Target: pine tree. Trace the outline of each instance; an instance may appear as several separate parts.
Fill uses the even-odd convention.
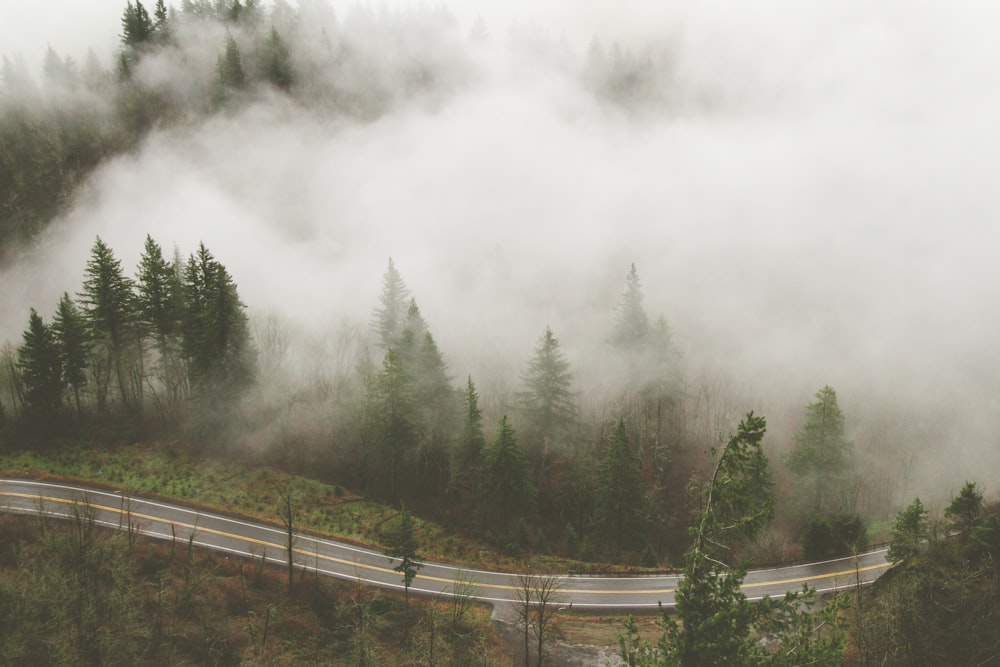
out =
[[[169,20],[169,13],[164,0],[157,0],[154,8],[153,35],[156,42],[162,44],[169,42],[171,38],[171,26]]]
[[[805,487],[811,490],[813,511],[817,513],[831,508],[837,510],[844,509],[834,506],[833,492],[843,485],[852,466],[853,445],[844,435],[844,416],[838,405],[835,391],[827,385],[817,392],[815,401],[807,405],[805,423],[802,430],[793,437],[798,447],[788,455],[787,465],[800,479]]]
[[[89,333],[83,315],[69,296],[65,292],[60,301],[51,327],[62,362],[62,380],[65,386],[72,388],[77,417],[82,413],[80,395],[81,389],[86,385],[87,377],[86,373],[88,364],[87,355],[89,339]]]
[[[408,313],[408,307],[411,301],[410,294],[394,264],[393,259],[389,258],[386,272],[383,278],[383,288],[379,300],[380,306],[374,310],[372,326],[380,344],[385,349],[396,346],[403,332]]]
[[[149,42],[153,34],[154,25],[147,11],[140,0],[136,0],[135,5],[129,0],[126,5],[121,21],[122,25],[122,31],[121,38],[123,47],[132,50],[137,50]]]
[[[889,561],[896,562],[911,558],[919,552],[922,542],[926,539],[929,526],[928,513],[919,498],[916,498],[906,509],[897,514],[891,533],[892,541],[888,549],[886,556]]]
[[[198,398],[211,404],[231,404],[253,383],[255,375],[255,355],[244,305],[239,297],[236,285],[223,265],[219,263],[202,243],[195,255],[191,256],[185,267],[183,289],[186,304],[183,331],[183,351],[188,363],[188,370],[192,391]]]
[[[40,420],[52,419],[57,416],[61,406],[63,389],[61,361],[57,344],[50,329],[32,307],[30,313],[28,329],[23,332],[23,343],[17,352],[17,362],[24,388],[24,400],[31,417]]]
[[[643,306],[643,294],[634,262],[626,279],[626,290],[622,295],[622,299],[617,308],[618,316],[612,341],[620,349],[630,352],[640,352],[646,344],[649,334],[649,324],[647,315]]]
[[[574,394],[571,390],[572,376],[569,363],[565,358],[551,329],[547,327],[522,376],[522,380],[525,390],[518,395],[531,435],[546,441],[566,435],[575,423],[577,411]]]
[[[112,375],[116,378],[121,402],[127,408],[137,407],[137,399],[130,390],[128,362],[129,358],[129,344],[133,341],[134,305],[133,284],[124,274],[121,263],[114,255],[113,251],[98,237],[94,245],[86,268],[83,289],[78,298],[92,337],[92,357],[90,365],[94,374],[98,403],[98,411],[104,414]]]
[[[601,461],[599,484],[597,491],[597,520],[602,532],[613,540],[615,545],[629,547],[642,543],[646,517],[646,503],[642,489],[639,458],[630,443],[624,419],[620,419],[608,439],[608,444]]]
[[[163,409],[168,412],[176,412],[183,397],[186,379],[181,358],[181,333],[184,310],[183,294],[179,267],[165,259],[161,247],[147,234],[142,256],[139,263],[137,279],[137,316],[144,335],[151,337],[157,356],[155,368],[165,390]]]
[[[468,376],[464,400],[463,426],[455,456],[452,465],[452,474],[451,487],[456,490],[462,500],[461,505],[474,511],[478,505],[483,463],[483,455],[486,444],[483,432],[482,412],[479,406],[479,396],[471,376]]]
[[[276,28],[272,27],[270,34],[264,43],[260,53],[259,72],[264,79],[277,88],[286,91],[291,88],[294,78],[289,51],[282,38]]]
[[[484,453],[484,498],[487,505],[487,524],[500,526],[509,538],[513,526],[527,515],[533,507],[535,493],[530,480],[530,472],[526,456],[518,445],[516,435],[505,414],[499,424],[497,433]]]
[[[223,54],[218,57],[217,69],[220,85],[223,91],[244,89],[246,81],[239,48],[232,35],[227,35]]]
[[[966,481],[959,495],[954,498],[944,512],[946,518],[950,521],[953,528],[960,531],[963,535],[968,535],[972,528],[983,515],[983,495],[975,482]]]
[[[369,389],[366,412],[368,443],[370,450],[364,453],[366,460],[364,466],[369,469],[371,458],[379,461],[378,471],[384,476],[379,485],[384,496],[392,502],[399,501],[402,472],[410,460],[419,440],[420,429],[415,389],[411,380],[405,372],[399,357],[391,348],[383,358],[383,369],[373,380]]]
[[[753,604],[741,590],[745,570],[726,566],[721,560],[734,534],[751,539],[774,515],[774,490],[761,444],[767,426],[764,419],[750,412],[720,453],[708,487],[697,527],[692,530],[694,541],[685,558],[685,569],[676,593],[676,616],[662,612],[661,624],[665,630],[656,648],[634,637],[634,625],[628,638],[620,637],[623,659],[643,660],[644,665],[675,665],[698,667],[705,665],[745,665],[840,664],[845,635],[842,602],[832,601],[816,614],[815,590],[806,588],[778,599],[765,598]],[[772,644],[765,646],[759,638],[768,637]]]

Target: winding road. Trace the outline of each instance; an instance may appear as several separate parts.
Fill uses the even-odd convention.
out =
[[[284,529],[253,520],[193,509],[178,504],[135,497],[124,497],[122,493],[67,484],[15,479],[0,479],[0,511],[27,514],[43,512],[53,516],[71,517],[76,504],[88,504],[100,524],[121,529],[131,526],[139,533],[156,538],[179,541],[240,556],[287,564],[286,535]],[[821,562],[750,571],[743,582],[743,591],[750,599],[779,596],[808,584],[823,593],[872,583],[890,567],[884,548],[850,557]],[[603,576],[565,576],[558,577],[560,603],[593,610],[640,612],[674,604],[674,594],[678,581],[677,575]],[[392,569],[396,563],[380,552],[332,540],[297,533],[293,549],[296,566],[327,575],[389,589],[403,589],[401,575]],[[440,596],[452,596],[457,584],[465,594],[495,604],[517,600],[518,575],[463,568],[442,563],[426,562],[411,585],[411,592]]]

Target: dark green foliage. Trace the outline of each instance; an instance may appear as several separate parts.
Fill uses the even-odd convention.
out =
[[[844,416],[838,405],[835,391],[828,385],[817,391],[816,400],[806,406],[805,424],[795,437],[796,447],[787,458],[788,467],[800,478],[802,487],[811,491],[813,512],[841,509],[842,501],[836,494],[841,488],[852,468],[853,444],[844,436]]]
[[[540,441],[556,439],[566,436],[575,424],[577,412],[575,396],[571,390],[573,376],[568,362],[560,349],[559,342],[547,326],[535,351],[522,375],[524,391],[518,394],[529,434]]]
[[[995,560],[1000,559],[1000,514],[994,511],[986,515],[981,522],[973,527],[970,535],[974,553],[988,556]]]
[[[891,560],[908,559],[905,567],[895,567],[873,586],[862,607],[855,611],[853,622],[853,643],[859,659],[855,664],[915,666],[932,665],[992,665],[997,661],[999,640],[997,620],[1000,616],[1000,569],[996,561],[1000,520],[995,508],[985,514],[971,531],[920,543],[917,538],[926,530],[926,511],[916,501],[897,517],[890,553]],[[985,526],[992,526],[992,551],[983,550],[976,531]],[[897,544],[910,545],[905,554],[898,551]]]
[[[865,525],[860,516],[846,513],[840,513],[831,515],[816,515],[810,520],[805,529],[802,540],[805,559],[816,560],[849,555],[863,550],[867,544]]]
[[[255,380],[255,353],[250,335],[245,307],[238,294],[236,286],[225,267],[215,259],[204,245],[200,243],[198,252],[190,257],[185,267],[183,289],[186,304],[183,327],[183,350],[187,362],[192,393],[201,400],[216,406],[231,405]]]
[[[788,665],[807,664],[838,665],[843,649],[843,628],[836,605],[829,606],[818,616],[810,613],[815,601],[814,592],[806,589],[777,600],[765,599],[755,605],[740,591],[745,571],[726,566],[720,559],[734,535],[753,536],[773,514],[774,494],[761,444],[766,427],[764,419],[749,413],[721,453],[707,491],[698,527],[693,529],[694,543],[686,555],[684,575],[676,591],[676,617],[663,613],[660,623],[665,630],[656,648],[639,638],[634,624],[626,624],[626,634],[620,637],[621,656],[629,665],[677,665],[699,667],[706,665]],[[766,635],[777,647],[769,650],[757,640]]]
[[[294,77],[290,54],[286,45],[276,28],[272,27],[270,34],[264,43],[260,53],[258,69],[262,78],[280,90],[289,91],[294,81]]]
[[[72,389],[75,407],[78,417],[82,411],[80,393],[88,381],[86,373],[88,365],[87,355],[89,339],[89,334],[83,315],[65,292],[60,300],[51,328],[58,346],[62,367],[62,379],[64,386]]]
[[[181,282],[177,267],[165,259],[161,247],[147,234],[138,269],[137,286],[137,314],[145,335],[152,336],[161,350],[165,350],[180,333],[184,310],[183,296]]]
[[[217,68],[219,82],[223,95],[229,90],[239,90],[244,88],[246,84],[246,77],[239,48],[235,40],[231,35],[227,35],[223,53],[219,56]]]
[[[649,324],[647,315],[643,306],[643,294],[634,262],[627,277],[626,291],[622,294],[622,299],[617,308],[618,316],[612,341],[618,347],[627,351],[638,351],[643,349],[649,336]]]
[[[714,477],[709,487],[705,508],[702,514],[703,532],[713,554],[721,555],[732,542],[752,539],[773,519],[775,506],[775,489],[767,457],[761,445],[766,429],[765,419],[750,412],[740,424],[738,430],[721,453]]]
[[[137,399],[130,384],[129,363],[129,346],[135,342],[135,328],[133,283],[125,276],[120,262],[109,247],[98,237],[95,242],[86,268],[82,292],[77,295],[90,331],[93,346],[90,366],[93,374],[99,414],[107,411],[107,400],[112,378],[116,379],[122,405],[129,409],[137,407]]]
[[[18,350],[17,361],[24,386],[24,398],[30,415],[38,421],[52,419],[58,415],[62,402],[63,387],[61,362],[58,345],[51,330],[32,307],[30,314],[28,328],[23,334],[23,342]]]
[[[410,586],[418,571],[423,565],[423,558],[419,553],[419,541],[417,537],[415,524],[412,516],[403,504],[398,518],[386,540],[387,544],[386,555],[400,561],[393,569],[403,575],[405,597],[408,606],[408,593]]]
[[[135,5],[129,0],[126,5],[121,21],[122,27],[121,40],[124,48],[135,50],[147,44],[152,38],[154,31],[154,24],[147,11],[140,0],[136,0]]]
[[[983,514],[983,496],[975,482],[967,481],[959,493],[945,510],[945,517],[949,519],[954,528],[967,534]]]
[[[515,433],[506,415],[500,421],[496,435],[485,451],[484,472],[484,497],[487,504],[486,509],[487,525],[496,525],[510,537],[512,528],[533,509],[535,491],[531,483],[529,466],[526,456],[518,445]]]
[[[600,531],[619,547],[631,548],[645,541],[647,509],[641,482],[639,459],[630,441],[624,419],[619,419],[607,440],[607,447],[602,458],[597,496],[597,523]]]
[[[400,500],[402,472],[416,450],[420,431],[416,400],[416,391],[412,381],[404,370],[399,355],[390,348],[384,357],[382,371],[376,375],[370,385],[366,402],[366,424],[367,444],[364,454],[364,477],[372,477],[370,484],[384,496],[394,502]]]
[[[921,548],[922,543],[926,540],[928,531],[928,513],[918,497],[906,509],[897,514],[892,530],[892,542],[888,548],[887,557],[890,561],[896,562],[915,556]]]
[[[482,414],[479,404],[479,396],[471,376],[467,380],[464,405],[462,430],[457,445],[451,468],[450,490],[466,513],[474,515],[480,507],[483,470],[483,455],[486,444],[483,432]]]

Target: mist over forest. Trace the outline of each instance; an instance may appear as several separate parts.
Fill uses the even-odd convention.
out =
[[[516,7],[491,20],[491,8],[304,2],[266,6],[262,26],[178,15],[171,46],[143,51],[129,64],[135,107],[108,93],[117,78],[117,55],[54,52],[73,59],[73,82],[42,73],[47,35],[37,34],[35,53],[4,53],[4,108],[85,113],[97,127],[135,113],[134,134],[82,178],[50,221],[7,244],[0,270],[0,340],[18,346],[32,306],[49,319],[63,293],[76,294],[96,236],[105,240],[133,276],[147,234],[185,258],[202,242],[226,265],[247,308],[259,355],[258,386],[246,400],[276,407],[274,424],[244,438],[267,449],[282,429],[299,428],[319,440],[337,439],[338,403],[318,387],[359,388],[359,367],[382,364],[370,327],[390,258],[416,301],[458,391],[472,376],[481,395],[487,440],[503,414],[513,409],[524,368],[548,326],[570,364],[580,420],[596,433],[622,415],[619,388],[629,373],[616,367],[609,347],[629,270],[635,265],[650,322],[662,315],[671,332],[670,362],[685,420],[685,445],[701,452],[729,433],[750,408],[766,416],[775,467],[803,424],[803,409],[822,386],[835,387],[867,490],[883,495],[863,502],[885,518],[917,494],[937,507],[962,480],[975,479],[993,495],[1000,466],[997,354],[1000,226],[998,42],[987,31],[1000,9],[976,2],[974,11],[951,11],[934,3],[854,2],[822,8],[784,1],[737,7],[721,3],[595,3]],[[255,67],[272,25],[287,45],[295,78],[287,87],[267,84]],[[228,39],[240,48],[248,83],[218,87]]]

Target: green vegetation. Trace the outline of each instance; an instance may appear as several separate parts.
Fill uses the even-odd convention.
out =
[[[43,518],[0,517],[0,664],[172,665],[181,664],[245,665],[347,665],[414,664],[501,666],[510,664],[490,625],[488,609],[472,606],[455,615],[442,614],[438,602],[420,601],[406,607],[400,597],[301,571],[294,592],[287,591],[280,570],[264,566],[261,561],[232,558],[192,548],[190,544],[128,539],[127,534],[97,528],[87,507],[77,506],[69,523]]]
[[[765,419],[750,412],[719,454],[713,475],[704,492],[703,507],[697,527],[693,529],[694,543],[686,555],[684,574],[676,592],[676,616],[661,611],[662,634],[655,647],[641,638],[633,621],[627,620],[619,640],[621,659],[635,667],[723,665],[839,665],[845,641],[844,624],[837,604],[828,604],[817,614],[812,613],[816,592],[807,588],[779,599],[766,599],[753,605],[740,590],[746,570],[725,563],[735,542],[754,538],[774,516],[775,494],[766,456],[760,447],[766,428]]]
[[[921,502],[916,500],[897,516],[889,557],[903,562],[884,576],[871,588],[852,595],[851,623],[852,635],[845,665],[988,665],[996,662],[998,645],[997,623],[1000,618],[1000,505],[984,506],[974,483],[968,482],[946,511],[945,518],[966,529],[945,534],[928,526],[940,523],[942,517],[929,518]]]

